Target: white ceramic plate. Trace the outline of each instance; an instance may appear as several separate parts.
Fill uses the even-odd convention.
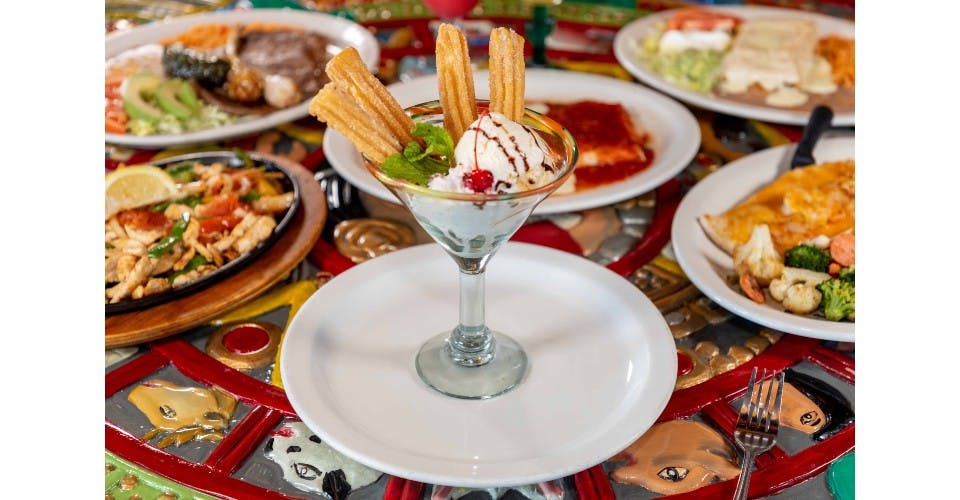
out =
[[[329,51],[337,51],[348,46],[355,47],[363,60],[371,70],[375,70],[379,62],[379,46],[371,33],[361,26],[345,19],[320,13],[279,9],[256,9],[252,10],[222,11],[177,17],[140,26],[106,36],[105,55],[108,59],[126,50],[152,43],[177,35],[197,24],[214,23],[249,23],[256,22],[285,24],[299,27],[321,34],[330,40]],[[138,136],[131,134],[105,134],[106,143],[135,147],[155,148],[209,141],[218,141],[256,132],[303,117],[308,114],[309,98],[301,104],[251,119],[242,119],[221,127],[178,134]]]
[[[792,154],[794,145],[786,145],[764,150],[741,158],[723,167],[697,183],[681,201],[672,223],[672,244],[677,261],[690,280],[704,293],[727,310],[761,325],[801,336],[854,343],[854,323],[830,321],[812,316],[795,315],[784,311],[775,304],[757,304],[728,285],[724,277],[734,272],[732,258],[710,240],[697,220],[703,214],[724,212],[775,179],[784,171],[779,166]],[[854,138],[839,137],[820,140],[813,153],[817,162],[837,161],[854,158]]]
[[[416,374],[413,359],[426,338],[454,327],[458,318],[458,269],[436,244],[420,245],[378,257],[342,273],[311,296],[293,319],[283,341],[280,368],[286,394],[299,417],[320,437],[342,453],[370,467],[397,476],[432,484],[475,487],[514,486],[559,478],[598,464],[624,449],[651,426],[667,404],[675,386],[677,363],[675,343],[661,315],[649,300],[624,278],[582,257],[541,246],[508,242],[489,264],[486,283],[486,317],[491,328],[511,335],[527,352],[531,370],[515,390],[488,400],[465,400],[444,396],[425,385]]]
[[[536,208],[535,213],[544,214],[581,210],[615,203],[650,191],[669,179],[687,166],[698,150],[700,142],[700,129],[693,115],[682,105],[669,98],[633,83],[598,75],[557,70],[527,69],[525,84],[526,101],[550,100],[561,102],[591,100],[618,103],[626,108],[635,124],[649,131],[652,137],[651,146],[655,153],[654,162],[645,170],[623,181],[578,193],[550,196]],[[323,145],[326,158],[342,177],[362,191],[382,199],[397,203],[396,198],[363,167],[360,154],[343,134],[330,130],[325,135]],[[406,107],[438,99],[437,81],[435,74],[388,86],[402,107]],[[478,70],[474,75],[476,97],[480,99],[489,99],[488,72]]]
[[[674,14],[676,10],[668,10],[645,16],[628,24],[618,31],[614,41],[614,54],[619,63],[640,81],[690,104],[706,109],[744,118],[787,124],[802,125],[807,122],[809,111],[800,111],[768,106],[745,104],[718,96],[689,90],[671,83],[639,62],[639,42],[660,23],[665,21]],[[754,6],[712,6],[708,9],[721,11],[747,19],[762,17],[788,17],[800,19],[809,19],[817,23],[819,35],[836,34],[854,38],[854,22],[821,14],[783,8]],[[833,126],[854,126],[854,112],[834,114]]]

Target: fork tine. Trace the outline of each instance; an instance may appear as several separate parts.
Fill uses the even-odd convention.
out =
[[[755,423],[755,428],[759,430],[762,426],[769,407],[769,397],[770,387],[765,387],[764,381],[767,379],[767,369],[764,369],[761,376],[758,384],[760,388],[756,398],[757,404],[757,417]],[[767,401],[763,400],[766,395]]]
[[[752,394],[754,387],[756,377],[757,373],[757,369],[755,366],[752,371],[751,377],[749,382],[747,388],[743,401],[741,405],[740,414],[739,418],[747,422],[749,414],[748,413],[749,405],[752,399]]]
[[[776,384],[778,381],[778,377],[774,376],[770,380],[770,384],[768,388],[764,406],[764,416],[762,424],[765,432],[769,432],[771,424],[772,408],[770,405],[771,401],[771,396],[775,389],[779,390],[779,388]]]
[[[741,405],[741,409],[734,432],[734,438],[745,453],[741,461],[741,472],[734,497],[739,500],[746,499],[749,486],[749,480],[756,456],[769,450],[775,445],[779,421],[779,407],[782,400],[784,374],[780,373],[778,377],[775,370],[770,370],[770,386],[764,387],[764,383],[768,376],[768,370],[764,369],[758,380],[758,368],[753,368],[748,386]]]
[[[775,405],[771,413],[774,425],[778,427],[779,423],[779,415],[781,407],[783,391],[783,387],[785,382],[785,377],[784,372],[781,372],[779,378],[779,384],[776,395],[775,400]]]
[[[757,420],[757,430],[763,428],[763,424],[770,412],[770,392],[774,389],[768,385],[765,388],[767,393],[757,397],[760,405],[760,416]],[[763,380],[767,380],[767,371],[764,367],[763,374]],[[760,386],[762,387],[765,385],[761,382]],[[762,405],[759,401],[763,401]]]

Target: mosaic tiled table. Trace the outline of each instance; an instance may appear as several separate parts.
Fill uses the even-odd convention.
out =
[[[672,258],[669,242],[671,218],[685,192],[703,176],[750,152],[798,140],[800,129],[693,110],[703,133],[701,151],[682,173],[649,193],[607,207],[532,219],[513,239],[569,251],[608,267],[631,282],[657,305],[676,340],[679,366],[676,391],[653,429],[623,453],[589,469],[551,482],[514,489],[459,491],[359,469],[305,434],[299,442],[318,448],[316,462],[290,460],[282,457],[303,430],[284,392],[276,365],[276,349],[290,319],[307,297],[334,276],[370,257],[406,244],[430,241],[401,208],[357,192],[334,173],[319,147],[325,130],[314,118],[301,119],[258,134],[221,143],[157,150],[131,150],[107,145],[105,158],[108,171],[121,163],[140,163],[186,151],[239,148],[287,157],[310,170],[327,194],[328,214],[323,232],[306,259],[273,289],[205,324],[160,340],[107,350],[105,471],[107,498],[350,498],[354,499],[485,498],[729,498],[734,491],[739,457],[732,435],[740,400],[753,367],[786,371],[794,404],[776,447],[758,457],[751,483],[751,498],[818,499],[853,498],[855,346],[782,334],[730,314],[699,293]],[[545,54],[552,66],[630,79],[609,50],[616,28],[648,12],[677,5],[664,2],[639,2],[635,8],[609,3],[565,2],[551,11],[557,21]],[[432,52],[429,12],[416,2],[283,2],[287,7],[329,10],[364,24],[375,33],[382,46],[380,76],[386,81],[430,69],[423,59]],[[520,2],[484,1],[467,21],[510,26],[522,33],[531,8]],[[819,5],[830,14],[853,16],[844,1]],[[173,423],[151,433],[163,415]],[[587,40],[574,51],[565,40]],[[657,461],[662,456],[675,457],[668,467]],[[276,2],[259,2],[259,6],[277,7]],[[853,134],[850,128],[829,134]],[[715,464],[727,452],[727,464]]]

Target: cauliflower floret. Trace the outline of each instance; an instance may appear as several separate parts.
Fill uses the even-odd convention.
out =
[[[822,293],[817,289],[817,285],[831,278],[830,274],[799,268],[783,267],[782,275],[778,278],[771,281],[768,289],[772,298],[780,302],[787,311],[797,314],[808,314],[818,309],[822,299]]]
[[[824,250],[828,249],[831,239],[827,236],[822,234],[815,237],[809,239],[802,242],[802,244],[806,244]]]
[[[295,105],[301,101],[301,93],[295,81],[291,78],[281,75],[267,75],[264,80],[263,96],[266,102],[272,106],[278,108],[284,108]]]
[[[762,286],[766,286],[773,280],[780,276],[784,268],[783,259],[774,246],[768,226],[764,224],[759,224],[753,227],[750,239],[745,243],[736,247],[733,252],[734,268],[738,275],[748,274],[756,279],[757,283]]]

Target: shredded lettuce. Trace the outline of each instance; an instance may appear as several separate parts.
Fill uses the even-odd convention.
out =
[[[651,60],[651,69],[659,74],[672,83],[697,92],[708,93],[713,89],[719,78],[723,56],[721,52],[709,50],[686,50],[679,52],[658,53],[656,57]]]
[[[718,82],[720,75],[720,69],[724,54],[718,51],[708,50],[686,50],[678,52],[659,52],[659,41],[666,29],[665,23],[658,23],[645,37],[635,42],[635,48],[641,62],[669,82],[687,89],[703,93],[710,93]]]

